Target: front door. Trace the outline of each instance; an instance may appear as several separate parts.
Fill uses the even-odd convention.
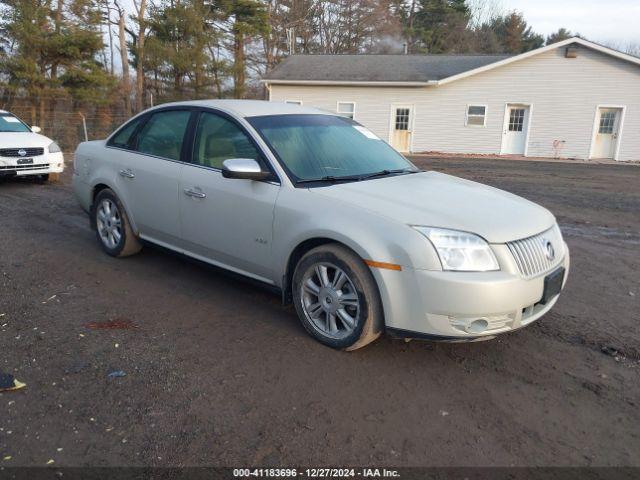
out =
[[[391,120],[392,126],[391,145],[397,150],[404,153],[410,151],[411,147],[411,142],[412,110],[412,106],[394,106],[392,110],[392,118]]]
[[[615,108],[600,108],[598,112],[598,119],[596,135],[592,154],[590,158],[601,159],[613,159],[615,156],[619,134],[619,129],[622,110]]]
[[[221,173],[223,160],[235,158],[248,158],[263,162],[261,154],[245,132],[232,120],[212,112],[202,112],[196,126],[192,163],[184,166],[180,186],[180,211],[184,247],[187,252],[204,260],[264,281],[273,282],[271,247],[275,204],[280,187],[275,183],[224,178]]]
[[[514,155],[524,155],[526,151],[526,145],[528,129],[529,115],[529,107],[524,105],[508,105],[506,113],[502,153]]]

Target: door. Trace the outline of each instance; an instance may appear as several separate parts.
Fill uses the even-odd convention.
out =
[[[118,164],[118,185],[125,204],[141,236],[160,243],[176,247],[179,243],[181,230],[180,225],[178,199],[179,181],[182,169],[181,159],[185,135],[191,114],[190,110],[169,110],[153,113],[138,132],[129,151],[117,150]]]
[[[392,109],[392,114],[391,123],[392,127],[391,144],[396,150],[404,153],[409,152],[411,148],[412,108],[411,106],[394,106]]]
[[[505,124],[502,153],[516,155],[524,155],[526,151],[526,144],[527,138],[530,108],[524,105],[508,105],[506,112]]]
[[[622,109],[616,108],[599,108],[598,112],[597,129],[591,158],[600,159],[612,159],[615,157],[619,135],[619,130],[622,113]]]
[[[184,167],[180,189],[180,205],[184,245],[188,252],[210,262],[268,282],[273,283],[271,255],[272,229],[276,199],[279,191],[279,185],[274,182],[227,179],[223,178],[221,171],[223,161],[232,158],[248,158],[258,160],[266,170],[267,165],[255,144],[244,130],[233,119],[207,111],[200,114],[195,133],[192,162]]]

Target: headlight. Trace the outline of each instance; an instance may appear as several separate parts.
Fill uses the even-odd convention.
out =
[[[57,143],[53,142],[49,145],[48,149],[49,153],[56,153],[61,152],[61,150]]]
[[[493,252],[486,241],[480,237],[471,233],[437,228],[414,226],[414,228],[428,238],[434,246],[438,254],[444,270],[453,271],[496,271],[500,269],[497,261]]]

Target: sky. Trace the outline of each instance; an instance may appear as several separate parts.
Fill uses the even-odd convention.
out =
[[[640,0],[501,0],[500,2],[505,9],[521,11],[534,30],[545,35],[564,27],[593,41],[626,45],[631,43],[640,44]]]

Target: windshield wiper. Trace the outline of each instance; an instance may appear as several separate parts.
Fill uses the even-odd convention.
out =
[[[408,169],[404,169],[388,170],[384,170],[365,175],[359,177],[360,180],[364,180],[369,179],[381,177],[397,174],[403,174],[418,173],[418,170]]]
[[[302,179],[295,182],[296,184],[319,183],[331,183],[343,181],[358,181],[363,177],[357,176],[344,176],[340,177],[330,176],[323,176],[325,177],[310,179]]]
[[[375,178],[398,174],[403,174],[418,173],[419,170],[406,169],[384,170],[365,175],[351,176],[327,176],[311,179],[302,179],[295,182],[296,184],[319,183],[332,183],[344,181],[360,181]]]

